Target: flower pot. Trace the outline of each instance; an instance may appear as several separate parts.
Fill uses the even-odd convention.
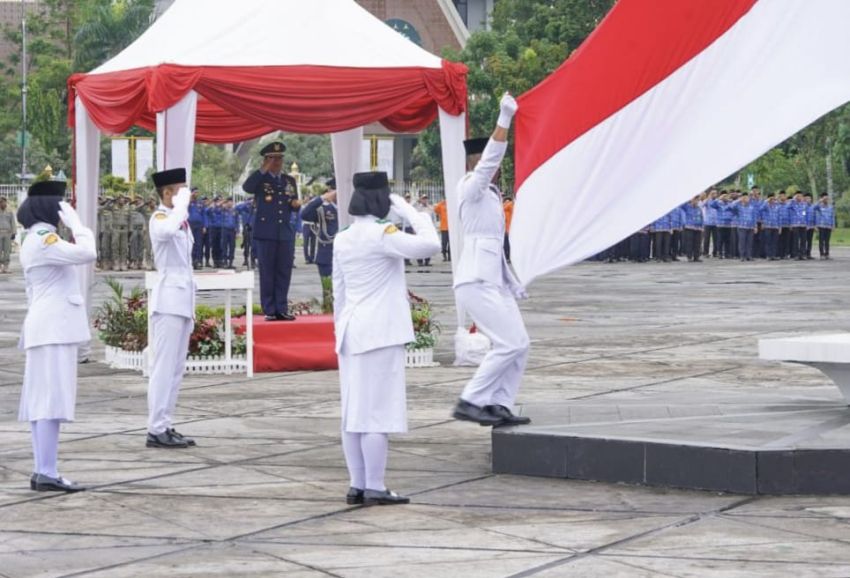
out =
[[[436,367],[440,365],[439,363],[433,361],[433,348],[428,348],[424,349],[410,349],[406,350],[405,367]]]

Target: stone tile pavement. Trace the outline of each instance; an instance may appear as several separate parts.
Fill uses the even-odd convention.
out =
[[[347,477],[338,441],[337,372],[188,377],[180,397],[178,429],[198,439],[198,447],[176,452],[144,448],[146,383],[141,376],[96,364],[81,365],[77,422],[64,427],[59,457],[62,472],[94,489],[75,495],[37,494],[27,489],[31,463],[28,429],[15,421],[24,358],[14,345],[26,307],[21,272],[0,278],[0,577],[63,576],[132,577],[280,576],[411,577],[449,576],[620,577],[793,576],[797,578],[850,576],[850,497],[756,497],[491,474],[489,430],[448,419],[449,409],[472,370],[451,367],[452,302],[447,265],[440,264],[409,276],[410,287],[433,301],[440,313],[445,335],[439,350],[440,368],[409,370],[410,433],[392,439],[388,481],[395,490],[413,496],[410,507],[346,507]],[[621,402],[639,412],[640,398],[666,392],[681,399],[680,412],[692,398],[695,412],[744,390],[756,405],[763,394],[803,404],[839,400],[838,391],[815,369],[758,361],[755,341],[762,336],[849,329],[850,251],[837,250],[834,262],[762,263],[583,264],[537,282],[523,310],[534,345],[520,401],[530,409],[584,399],[601,413]],[[293,292],[295,298],[320,295],[316,271],[299,261]],[[141,274],[119,274],[128,286],[140,282]],[[96,294],[101,301],[106,293],[101,273]]]

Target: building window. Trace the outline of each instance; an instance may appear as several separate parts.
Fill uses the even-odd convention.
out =
[[[459,14],[465,25],[469,26],[468,19],[468,0],[454,0],[454,3]]]

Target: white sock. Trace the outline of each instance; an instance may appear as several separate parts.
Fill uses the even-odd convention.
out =
[[[350,487],[358,489],[365,489],[365,470],[364,457],[361,448],[361,437],[363,434],[342,431],[342,444],[346,462],[350,477]]]
[[[372,490],[385,491],[386,487],[384,481],[388,452],[388,435],[384,433],[365,433],[361,435],[361,442],[362,454],[365,462],[366,480],[365,488]]]
[[[32,439],[33,461],[33,472],[38,474],[39,470],[39,465],[38,461],[39,453],[38,444],[37,425],[37,421],[31,421],[31,435]]]
[[[36,423],[37,449],[38,453],[36,456],[37,472],[38,473],[54,478],[58,477],[57,468],[59,431],[60,427],[60,420],[54,419],[47,420],[38,420]]]

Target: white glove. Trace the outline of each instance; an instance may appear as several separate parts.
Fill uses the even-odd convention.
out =
[[[513,116],[514,116],[518,109],[518,105],[515,99],[507,91],[502,97],[500,103],[500,114],[497,122],[498,126],[506,129],[510,128]]]
[[[62,222],[73,232],[74,232],[84,227],[75,209],[68,203],[64,201],[60,201],[59,205],[60,207],[59,216]]]
[[[418,215],[418,211],[402,197],[396,194],[391,194],[390,197],[391,205],[397,215],[405,220],[409,223],[413,223]]]
[[[188,187],[181,187],[177,194],[173,198],[172,202],[175,209],[182,209],[187,210],[191,200],[191,193]]]

